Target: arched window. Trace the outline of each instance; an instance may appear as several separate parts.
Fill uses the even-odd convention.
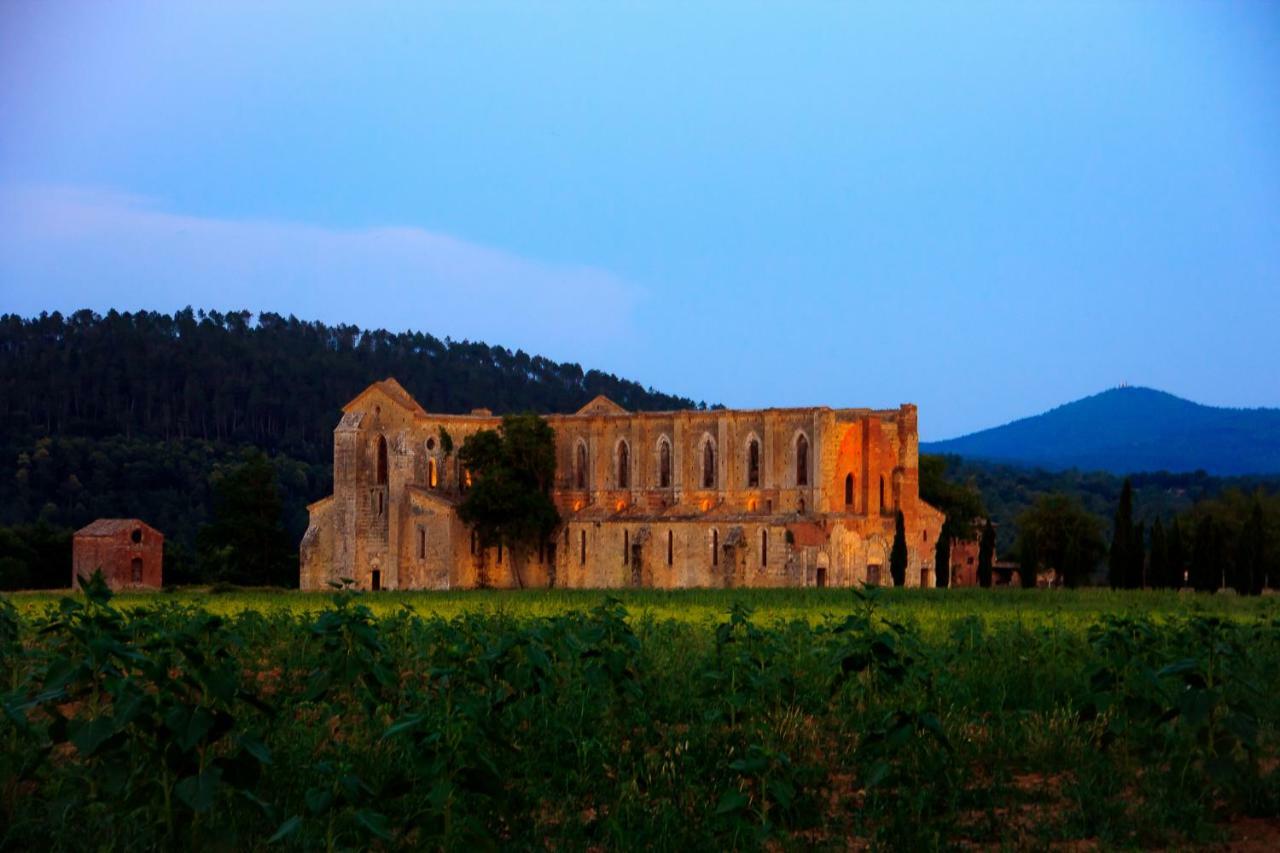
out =
[[[626,565],[629,558],[629,531],[624,528],[624,536],[622,553],[623,559],[623,564]]]
[[[438,474],[437,461],[433,458],[428,458],[428,487],[434,489],[438,487]]]
[[[582,529],[580,532],[580,565],[585,565],[586,559],[586,530]]]
[[[759,486],[760,482],[760,450],[759,443],[754,437],[749,442],[748,449],[747,472],[747,484],[749,488],[755,488]]]
[[[762,567],[767,567],[768,563],[768,534],[767,529],[761,529],[761,554],[760,563]]]
[[[630,487],[629,480],[629,446],[626,441],[621,441],[618,446],[617,461],[618,468],[617,473],[617,487],[620,489],[626,489]]]
[[[388,470],[388,458],[387,443],[384,436],[379,435],[377,443],[376,456],[375,482],[378,486],[387,484]]]
[[[807,486],[809,483],[809,443],[807,438],[804,434],[800,434],[796,442],[796,482],[797,486]]]
[[[142,583],[143,575],[143,562],[141,558],[134,557],[131,562],[131,582],[136,585]]]
[[[673,548],[673,533],[670,529],[668,532],[667,545],[667,565],[669,566],[673,565],[673,559],[674,555]]]
[[[713,567],[718,566],[718,555],[719,549],[718,530],[714,529],[711,532],[711,548],[712,552],[711,557],[711,563]]]
[[[587,489],[587,451],[585,443],[579,442],[576,448],[575,473],[575,480],[576,488],[582,490]]]
[[[703,455],[703,473],[702,480],[703,488],[709,489],[715,487],[716,483],[716,468],[715,451],[712,440],[708,439],[704,444]]]
[[[658,479],[660,488],[669,488],[671,485],[671,451],[670,444],[665,437],[659,442],[659,466]]]
[[[854,493],[854,480],[851,472],[846,477],[844,491],[844,500],[846,506],[852,506]]]
[[[883,512],[885,508],[885,481],[882,474],[879,479],[879,503],[881,512]]]

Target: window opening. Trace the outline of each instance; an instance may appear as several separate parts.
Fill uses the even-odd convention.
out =
[[[379,435],[377,442],[375,481],[377,485],[385,485],[387,482],[388,460],[387,453],[387,444],[385,436]]]

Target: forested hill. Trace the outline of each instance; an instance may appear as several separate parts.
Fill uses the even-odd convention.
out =
[[[392,375],[429,411],[462,412],[481,406],[499,413],[515,411],[570,412],[602,393],[631,411],[694,408],[694,401],[664,394],[612,375],[480,343],[443,341],[423,332],[366,331],[349,325],[331,326],[268,313],[193,311],[189,308],[172,316],[158,313],[51,314],[32,319],[11,315],[0,316],[0,408],[5,440],[53,436],[195,439],[253,445],[312,463],[328,463],[340,407],[371,382]]]
[[[1143,471],[1189,472],[1199,470],[1222,476],[1280,473],[1280,409],[1233,409],[1205,406],[1150,388],[1121,387],[1085,398],[1032,417],[951,440],[922,444],[921,451],[1053,469],[1101,470],[1120,474]]]

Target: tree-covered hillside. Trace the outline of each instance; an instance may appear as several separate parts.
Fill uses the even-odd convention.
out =
[[[65,317],[55,313],[28,320],[11,314],[0,317],[0,411],[4,412],[2,439],[62,436],[195,439],[250,444],[310,462],[327,462],[340,407],[371,382],[393,375],[428,411],[457,413],[484,406],[496,412],[572,412],[599,393],[632,410],[684,409],[696,404],[601,372],[480,343],[441,340],[422,332],[365,331],[353,326],[331,326],[268,313],[192,311],[188,308],[172,316],[152,312],[96,314],[85,310]]]
[[[1280,409],[1234,409],[1204,406],[1150,388],[1121,387],[1069,403],[1044,413],[962,437],[922,445],[922,451],[1053,469],[1103,470],[1118,473],[1154,471],[1190,472],[1200,470],[1222,476],[1280,473]]]
[[[216,545],[207,534],[199,547],[199,531],[218,522],[213,511],[218,484],[252,458],[251,448],[267,451],[276,476],[285,537],[298,543],[307,524],[306,504],[331,492],[332,434],[342,406],[372,381],[394,375],[428,411],[463,412],[482,406],[497,412],[572,412],[600,393],[633,410],[691,409],[695,403],[604,373],[483,344],[440,340],[426,333],[371,331],[263,314],[186,311],[172,316],[148,312],[0,317],[0,529],[0,587],[66,585],[70,564],[70,531],[98,517],[141,517],[166,534],[166,578],[173,581],[216,580]]]

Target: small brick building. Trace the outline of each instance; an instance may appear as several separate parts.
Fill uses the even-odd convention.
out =
[[[71,584],[75,588],[79,576],[89,577],[99,568],[111,589],[132,588],[160,588],[162,584],[163,536],[160,532],[138,519],[100,519],[75,532],[73,539]]]

